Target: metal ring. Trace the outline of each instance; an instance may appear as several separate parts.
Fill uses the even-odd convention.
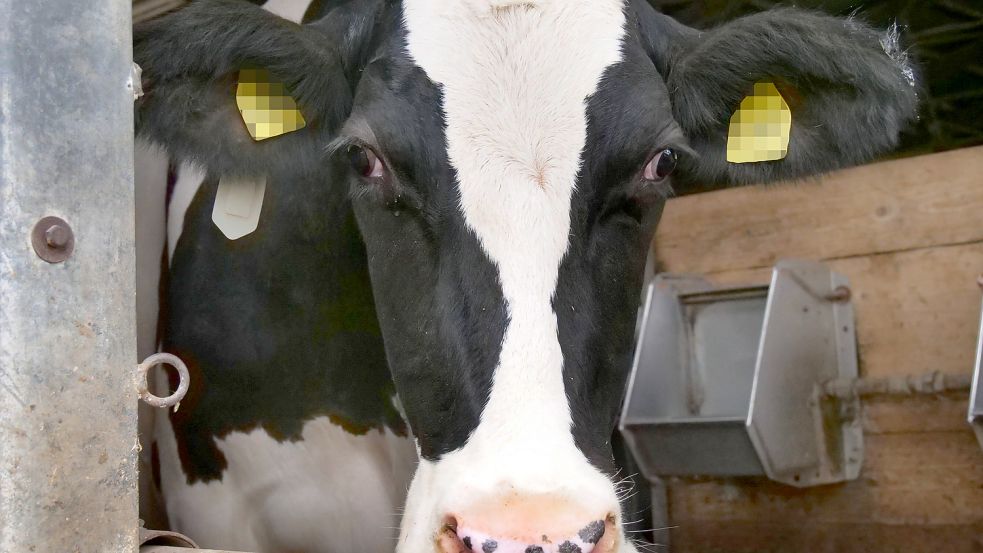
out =
[[[166,408],[178,404],[185,396],[189,388],[190,380],[189,372],[183,361],[175,355],[168,353],[156,353],[146,358],[142,363],[137,366],[137,387],[140,399],[152,406],[160,408]],[[150,369],[159,364],[168,364],[175,368],[179,375],[179,383],[175,392],[164,398],[158,397],[150,392],[147,380],[147,375]]]

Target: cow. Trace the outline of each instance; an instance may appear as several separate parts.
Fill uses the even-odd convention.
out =
[[[798,9],[774,9],[701,31],[681,25],[639,0],[325,0],[313,3],[302,26],[236,0],[201,0],[136,30],[133,55],[143,70],[146,94],[138,104],[138,132],[208,174],[188,210],[168,275],[163,347],[188,360],[197,386],[169,421],[174,433],[159,462],[171,521],[208,545],[268,551],[442,553],[635,553],[639,546],[627,531],[621,472],[613,458],[612,437],[626,381],[646,253],[667,197],[696,189],[794,179],[866,161],[896,146],[901,132],[917,115],[918,79],[894,28],[883,34],[854,17],[837,18]],[[733,161],[727,156],[730,118],[761,82],[779,91],[792,116],[786,149],[767,160]],[[243,69],[268,71],[289,91],[307,124],[298,130],[256,142],[249,136],[235,104],[236,78]],[[268,183],[256,232],[232,242],[216,230],[209,216],[220,180],[260,178]],[[385,531],[399,501],[407,444],[418,458],[394,543]]]

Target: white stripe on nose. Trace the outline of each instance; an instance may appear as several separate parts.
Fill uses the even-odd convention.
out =
[[[612,484],[586,460],[574,443],[563,377],[563,358],[557,334],[557,319],[551,305],[562,259],[568,248],[571,204],[587,134],[586,99],[595,92],[606,68],[620,60],[625,21],[622,2],[614,0],[544,0],[500,6],[481,1],[411,0],[404,3],[408,53],[430,78],[441,86],[449,161],[457,173],[462,216],[497,269],[509,317],[489,397],[478,426],[464,447],[433,463],[423,462],[410,499],[399,552],[425,551],[421,543],[431,544],[440,519],[447,513],[502,494],[560,494],[596,510],[600,519],[618,507]]]

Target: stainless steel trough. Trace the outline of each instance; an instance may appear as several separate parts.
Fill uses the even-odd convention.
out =
[[[803,261],[783,261],[775,267],[769,286],[718,287],[698,276],[658,275],[648,289],[631,377],[620,427],[647,477],[691,475],[732,476],[760,475],[801,488],[857,478],[863,457],[862,433],[855,415],[859,407],[859,398],[836,399],[823,393],[823,384],[836,380],[857,378],[857,362],[853,313],[846,279],[820,264]]]

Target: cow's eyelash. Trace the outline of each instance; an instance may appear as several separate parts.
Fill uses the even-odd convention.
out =
[[[354,136],[342,135],[329,142],[324,148],[324,152],[326,157],[330,158],[334,157],[347,150],[349,147],[354,146],[369,148],[373,149],[373,151],[377,151],[377,149],[361,139]]]
[[[354,144],[354,137],[344,136],[339,136],[324,146],[324,156],[327,158],[332,158],[348,147]]]
[[[355,181],[349,188],[348,197],[353,201],[365,200],[366,199],[383,203],[389,201],[389,197],[398,197],[400,194],[388,194],[383,191],[382,187],[378,186],[366,185],[360,177],[359,180]]]

